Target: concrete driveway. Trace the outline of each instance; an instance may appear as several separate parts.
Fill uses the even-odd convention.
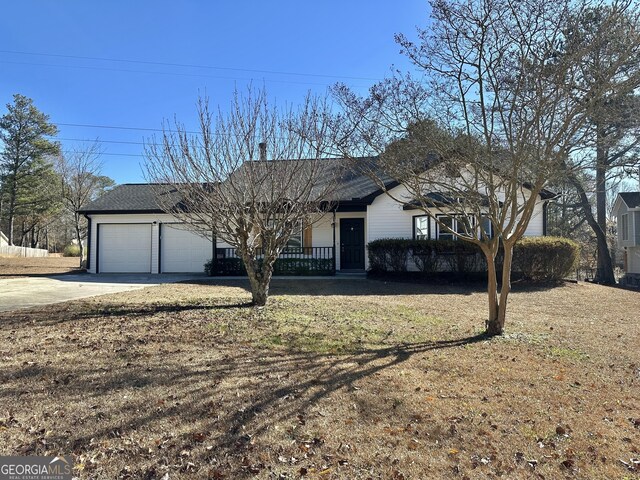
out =
[[[204,275],[177,275],[102,274],[98,275],[78,274],[76,275],[64,275],[41,277],[27,277],[8,279],[0,279],[0,311],[8,311],[62,302],[70,300],[139,289],[164,283],[174,283],[180,281],[205,278]]]

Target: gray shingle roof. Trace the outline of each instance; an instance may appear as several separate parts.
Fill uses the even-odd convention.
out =
[[[640,192],[621,192],[619,194],[629,209],[630,208],[636,208],[640,207]]]
[[[174,205],[178,204],[180,199],[175,191],[169,185],[147,184],[123,184],[114,188],[82,209],[81,213],[158,213],[163,212],[156,200],[156,194],[174,196],[171,200]],[[377,194],[381,193],[380,189],[370,178],[350,170],[345,170],[341,178],[341,183],[335,192],[335,197],[327,200],[339,202],[352,202],[364,204],[370,203]],[[328,169],[339,168],[344,168],[345,159],[326,160]],[[273,161],[268,164],[277,168],[278,165],[289,161]]]
[[[178,194],[171,186],[158,184],[123,184],[114,188],[82,209],[80,213],[160,213],[164,211],[158,204],[156,195],[165,195],[169,197],[169,203],[163,198],[162,205],[178,205],[180,201]],[[353,168],[347,168],[347,159],[323,159],[328,172],[334,169],[340,169],[340,184],[335,190],[333,197],[326,200],[344,205],[357,205],[362,206],[370,204],[382,191],[372,179]],[[277,168],[281,164],[285,169],[287,162],[300,162],[305,160],[283,160],[266,162],[270,167]],[[386,188],[392,188],[399,183],[388,177],[384,178]],[[544,189],[541,193],[542,199],[553,198],[555,194]],[[364,157],[356,160],[363,162],[369,162],[374,159],[370,157]]]
[[[163,211],[158,205],[156,198],[156,194],[173,196],[176,204],[179,200],[175,191],[166,185],[150,184],[123,184],[117,186],[89,204],[79,212],[83,213],[150,213],[159,213]]]

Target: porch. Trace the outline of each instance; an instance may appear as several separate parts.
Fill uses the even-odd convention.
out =
[[[299,248],[289,248],[281,253],[274,266],[274,275],[305,276],[319,276],[334,275],[336,271],[336,260],[334,247],[301,247]],[[217,248],[215,256],[211,262],[210,276],[243,276],[247,274],[236,248]],[[262,255],[258,251],[258,256]]]

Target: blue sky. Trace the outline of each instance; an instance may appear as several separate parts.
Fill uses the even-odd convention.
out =
[[[305,2],[297,1],[130,1],[112,0],[107,2],[22,0],[4,4],[0,23],[0,113],[16,92],[33,98],[37,107],[59,125],[59,135],[64,149],[82,148],[84,140],[100,139],[103,152],[104,172],[119,183],[144,181],[141,167],[143,148],[139,143],[153,133],[138,128],[159,129],[163,120],[176,116],[188,125],[195,121],[195,103],[199,92],[206,92],[214,105],[227,105],[234,87],[243,88],[250,83],[265,85],[270,95],[279,102],[297,102],[309,90],[322,94],[333,82],[342,81],[363,92],[373,83],[387,75],[392,65],[403,70],[411,68],[392,38],[396,32],[414,36],[415,26],[425,26],[429,12],[426,0],[404,0],[397,2],[370,0]],[[93,128],[88,125],[131,128]]]

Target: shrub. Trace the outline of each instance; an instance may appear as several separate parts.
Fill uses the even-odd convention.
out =
[[[513,270],[521,273],[525,279],[537,281],[558,281],[569,275],[576,266],[580,253],[580,246],[575,242],[566,238],[556,237],[525,237],[518,241],[514,247]]]
[[[333,260],[324,258],[278,258],[274,265],[274,275],[328,275],[333,274]],[[209,276],[223,276],[228,275],[239,276],[243,276],[247,274],[242,259],[235,257],[217,259],[216,261],[210,260],[204,265],[205,274]]]
[[[468,273],[486,269],[485,257],[477,245],[461,240],[433,240],[435,254],[441,258],[446,267],[446,271],[451,271],[459,273]]]
[[[391,238],[376,240],[368,244],[369,263],[371,272],[407,272],[407,262],[409,258],[413,261],[419,271],[426,273],[436,272],[441,265],[447,271],[454,271],[460,273],[467,273],[482,270],[483,256],[478,247],[468,242],[445,240],[418,240],[396,239]]]
[[[388,238],[390,239],[380,239],[373,241],[368,244],[368,250],[370,269],[375,272],[407,272],[407,263],[412,240]]]
[[[64,257],[79,257],[80,255],[80,246],[71,244],[64,247],[63,254]]]
[[[438,261],[433,242],[426,240],[419,240],[414,242],[410,251],[410,257],[420,272],[427,273],[432,273],[437,271]]]

